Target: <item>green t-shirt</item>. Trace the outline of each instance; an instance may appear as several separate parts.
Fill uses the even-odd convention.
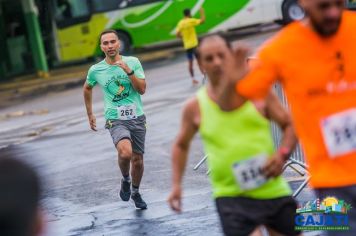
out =
[[[129,108],[135,108],[135,111],[130,110],[137,117],[144,114],[143,107],[140,94],[134,89],[130,79],[123,69],[115,65],[110,65],[104,60],[94,65],[89,69],[86,82],[89,86],[93,87],[97,84],[99,84],[103,92],[104,98],[104,104],[105,120],[112,120],[121,119],[120,113],[127,114]],[[140,62],[136,57],[130,57],[122,56],[122,60],[133,70],[137,78],[141,79],[145,79],[144,71]]]

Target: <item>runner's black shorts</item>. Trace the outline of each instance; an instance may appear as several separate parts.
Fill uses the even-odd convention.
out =
[[[259,226],[264,225],[281,234],[290,236],[299,235],[301,231],[294,231],[297,205],[296,201],[291,196],[272,199],[262,200],[243,197],[222,197],[216,199],[216,205],[224,233],[229,236],[245,236],[250,234]]]
[[[194,48],[186,49],[186,53],[188,60],[193,60],[193,57],[197,58],[195,57],[197,57],[197,53],[196,49],[197,49],[195,46]]]

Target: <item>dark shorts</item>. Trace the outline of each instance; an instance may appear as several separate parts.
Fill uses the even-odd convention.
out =
[[[108,120],[105,126],[109,131],[111,135],[115,148],[120,140],[127,139],[131,140],[133,152],[140,154],[144,154],[145,143],[146,127],[146,119],[145,114],[132,120]]]
[[[300,231],[294,231],[295,224],[294,218],[296,213],[297,205],[296,201],[291,196],[273,199],[260,200],[242,197],[225,197],[216,199],[216,204],[220,219],[225,235],[232,236],[245,236],[250,234],[259,226],[264,225],[284,235],[292,236],[300,234]]]
[[[346,231],[326,231],[325,233],[329,236],[355,236],[356,234],[356,185],[351,186],[335,188],[323,188],[315,189],[316,196],[322,201],[325,197],[335,197],[340,200],[344,200],[346,204],[351,204],[351,208],[347,214],[348,216],[348,221],[350,228],[350,230]]]
[[[186,53],[188,60],[193,60],[194,56],[195,58],[197,57],[196,48],[196,47],[192,48],[188,49],[187,48]]]

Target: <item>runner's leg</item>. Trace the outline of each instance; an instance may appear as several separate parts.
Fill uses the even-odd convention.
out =
[[[123,176],[128,176],[130,172],[130,162],[132,158],[132,150],[131,141],[128,139],[123,139],[119,141],[117,145],[118,157],[118,161],[119,167]]]
[[[130,174],[129,176],[130,170],[130,161],[132,158],[132,151],[131,140],[127,138],[124,138],[119,141],[117,145],[118,155],[118,161],[121,172],[123,177],[121,181],[121,185],[120,194],[119,192],[120,198],[124,201],[129,201],[131,195],[130,184],[131,186]]]
[[[139,194],[139,189],[144,170],[143,156],[144,152],[145,143],[146,127],[146,120],[145,116],[141,116],[134,120],[131,127],[131,131],[132,145],[133,153],[131,161],[132,190],[131,199],[133,200],[137,209],[147,209],[147,205],[142,198],[140,192]]]
[[[199,82],[195,79],[194,75],[193,62],[193,58],[192,58],[188,60],[188,68],[190,75],[192,79],[192,83],[195,84]]]
[[[193,84],[197,84],[198,82],[196,79],[195,81],[194,74],[193,62],[194,56],[194,49],[190,49],[186,50],[186,53],[188,61],[188,70],[191,77],[192,81]]]
[[[144,169],[143,156],[144,155],[133,152],[131,163],[132,169],[131,167],[132,185],[135,186],[140,186],[140,183],[143,175]]]
[[[261,227],[259,227],[255,229],[249,236],[263,236],[261,229]]]

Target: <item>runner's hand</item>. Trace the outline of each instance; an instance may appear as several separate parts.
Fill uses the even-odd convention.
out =
[[[182,192],[180,187],[174,187],[172,190],[170,196],[169,194],[168,202],[172,210],[173,210],[179,213],[180,211],[181,213],[181,205],[182,207],[181,198],[181,194]]]
[[[93,131],[97,131],[96,126],[96,117],[93,115],[88,115],[89,122],[90,126]]]
[[[239,107],[245,102],[245,98],[241,97],[236,91],[236,83],[246,75],[248,70],[247,61],[247,56],[249,52],[249,48],[241,44],[238,45],[227,54],[225,59],[222,79],[219,82],[216,89],[217,101],[218,104],[221,109],[226,111],[230,111]]]
[[[274,153],[272,157],[268,159],[266,163],[263,168],[263,172],[264,174],[267,178],[276,177],[282,174],[284,165],[286,161],[284,157],[280,154],[278,153]]]
[[[119,60],[115,62],[115,65],[119,66],[121,68],[126,72],[124,73],[130,73],[132,71],[124,61],[120,60]]]
[[[233,84],[234,85],[246,75],[248,71],[248,67],[247,60],[250,50],[248,46],[240,43],[233,50],[233,63],[229,63],[230,68],[229,69],[231,70],[228,74],[230,80]]]

